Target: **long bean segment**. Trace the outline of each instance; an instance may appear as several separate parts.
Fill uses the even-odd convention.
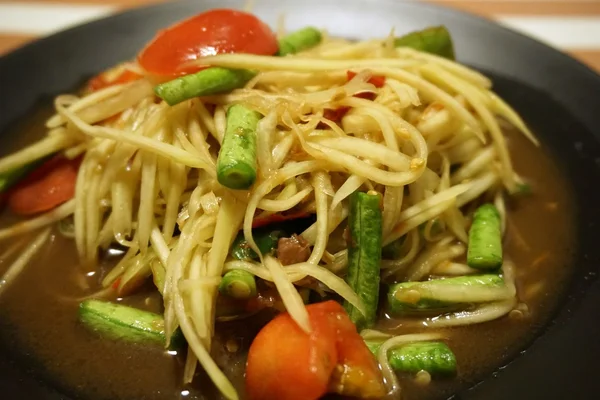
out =
[[[503,262],[502,241],[501,218],[499,212],[495,206],[489,203],[481,206],[476,210],[473,218],[473,222],[469,232],[469,239],[467,257],[467,264],[473,268],[489,270],[501,267]]]
[[[510,291],[506,288],[503,277],[492,274],[473,276],[465,276],[443,279],[437,279],[424,282],[404,282],[391,285],[388,292],[389,312],[394,315],[400,315],[417,311],[434,310],[439,310],[463,305],[469,303],[491,301],[510,296]]]
[[[240,104],[237,104],[230,107],[227,112],[227,122],[226,129],[217,162],[217,176],[218,180],[222,185],[232,189],[248,189],[255,182],[257,165],[256,154],[256,130],[258,122],[262,118],[261,114],[255,111],[251,110]]]
[[[455,374],[457,365],[455,356],[450,348],[444,342],[418,342],[391,349],[388,353],[388,359],[393,370],[397,372],[401,372],[416,373],[420,371],[426,371],[432,375],[437,376],[450,376]],[[366,344],[370,351],[376,356],[383,342],[366,340]]]
[[[286,234],[280,230],[268,230],[260,229],[253,231],[253,238],[256,244],[263,255],[267,255],[273,253],[277,248],[279,239]],[[259,257],[246,241],[242,232],[240,232],[234,241],[231,250],[231,255],[235,258],[241,260],[257,260]]]
[[[310,48],[315,46],[321,42],[322,38],[321,32],[317,29],[313,27],[307,27],[285,36],[279,40],[279,47],[278,56],[284,56],[288,54],[293,54]]]
[[[165,345],[165,329],[163,317],[160,315],[119,304],[90,299],[81,303],[79,309],[79,319],[90,329],[107,337],[136,343],[151,342]],[[170,348],[174,349],[180,347],[184,341],[181,331],[177,330],[171,339],[171,344]]]
[[[227,296],[238,299],[248,299],[257,295],[257,289],[254,275],[244,270],[233,270],[226,273],[223,277],[218,288],[220,293]]]
[[[409,47],[418,50],[434,54],[453,60],[455,59],[454,48],[450,34],[445,26],[437,26],[418,31],[412,32],[403,36],[396,38],[394,43],[396,47]]]
[[[234,89],[242,87],[257,74],[253,71],[242,69],[232,69],[217,67],[212,67],[200,71],[196,73],[183,76],[167,82],[158,85],[154,88],[156,95],[172,106],[177,104],[185,100],[201,96],[206,96],[228,92]]]
[[[359,331],[372,326],[375,322],[377,311],[379,292],[382,232],[381,196],[375,192],[355,192],[350,197],[350,210],[348,220],[349,236],[348,245],[348,272],[345,280],[357,294],[362,301],[366,310],[364,315],[354,307],[346,302],[345,307],[351,319],[356,325]]]

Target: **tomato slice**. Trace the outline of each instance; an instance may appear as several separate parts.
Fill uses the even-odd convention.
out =
[[[373,398],[381,398],[385,393],[382,377],[375,360],[341,305],[334,301],[327,301],[307,306],[312,332],[308,334],[301,330],[288,313],[282,313],[262,328],[252,343],[249,351],[246,372],[246,387],[249,400],[316,400],[333,388],[340,394]]]
[[[337,368],[332,377],[330,383],[330,391],[333,387],[337,393],[358,398],[381,398],[385,393],[385,387],[383,386],[382,377],[376,359],[367,347],[363,339],[356,331],[356,327],[345,313],[336,319],[337,331],[337,340],[338,364],[343,368]]]
[[[25,180],[12,189],[9,195],[8,204],[11,210],[16,214],[26,216],[50,210],[67,201],[74,197],[76,180],[81,158],[70,160],[62,156],[56,156],[44,163],[25,178]]]
[[[200,14],[176,24],[159,32],[156,36],[138,55],[138,62],[149,74],[165,77],[174,77],[200,71],[203,67],[196,66],[184,66],[185,63],[207,56],[225,53],[246,53],[262,55],[271,55],[276,53],[278,49],[278,43],[275,35],[267,25],[251,14],[229,9],[215,9]]]
[[[262,329],[253,341],[249,351],[246,370],[246,382],[248,400],[266,400],[270,399],[287,400],[316,400],[327,392],[329,379],[337,363],[337,356],[334,320],[328,309],[328,303],[307,306],[310,322],[313,330],[310,335],[301,330],[287,312],[277,316]]]

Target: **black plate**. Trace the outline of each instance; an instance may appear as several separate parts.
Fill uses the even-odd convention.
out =
[[[309,24],[327,28],[332,35],[344,37],[385,36],[392,25],[400,32],[443,23],[452,31],[460,61],[481,69],[493,76],[496,90],[514,106],[558,158],[575,191],[578,219],[578,249],[573,266],[575,273],[568,290],[552,322],[521,356],[475,387],[456,396],[462,399],[575,399],[596,398],[600,390],[600,381],[597,367],[600,356],[600,283],[597,278],[600,262],[600,249],[597,232],[600,223],[600,150],[600,77],[582,64],[551,48],[480,18],[438,7],[415,2],[351,0],[295,0],[257,1],[255,12],[273,27],[280,13],[285,13],[287,26],[292,29]],[[60,33],[22,48],[0,59],[0,132],[32,108],[39,99],[68,91],[84,79],[122,60],[133,57],[138,49],[161,27],[205,9],[219,7],[239,7],[242,1],[218,0],[195,0],[161,5],[132,11]],[[42,382],[34,367],[25,368],[7,357],[0,355],[0,398],[64,399],[68,398]]]

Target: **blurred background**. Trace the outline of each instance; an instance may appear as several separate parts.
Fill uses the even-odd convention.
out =
[[[600,73],[600,0],[396,0],[400,1],[420,1],[439,4],[476,14],[496,21],[533,37],[570,54]],[[8,1],[0,0],[0,56],[32,40],[87,21],[104,17],[129,8],[138,7],[154,3],[165,2],[169,0],[14,0]],[[244,4],[245,0],[240,0],[240,6]]]

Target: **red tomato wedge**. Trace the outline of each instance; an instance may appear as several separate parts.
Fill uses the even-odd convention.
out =
[[[353,380],[354,385],[367,385],[370,389],[369,395],[381,396],[385,394],[381,376],[375,360],[364,343],[341,305],[333,300],[307,306],[312,332],[308,334],[301,330],[287,312],[280,314],[270,322],[261,330],[252,343],[249,351],[246,372],[246,386],[248,399],[253,400],[277,399],[282,400],[317,400],[329,390],[333,378],[343,376],[344,380],[343,394],[357,394],[357,391],[346,392],[347,379]],[[346,375],[345,371],[351,371],[352,375]],[[341,386],[333,382],[337,388]]]
[[[356,332],[356,328],[344,311],[344,317],[336,319],[338,332],[337,337],[338,365],[344,367],[337,369],[330,383],[330,389],[335,388],[337,393],[354,397],[363,398],[380,398],[384,396],[385,392],[382,376],[375,358],[368,348],[365,344],[361,336]]]
[[[203,67],[195,66],[183,66],[184,64],[198,59],[205,56],[227,53],[247,53],[261,55],[271,55],[276,53],[278,49],[278,43],[275,35],[267,25],[251,14],[228,9],[215,9],[200,14],[176,24],[159,32],[156,36],[138,55],[138,62],[149,74],[171,78],[199,71]]]
[[[26,216],[50,210],[71,199],[74,197],[76,180],[81,158],[70,160],[62,156],[55,156],[43,164],[26,177],[23,181],[13,188],[9,195],[8,204],[11,210],[16,214]]]

